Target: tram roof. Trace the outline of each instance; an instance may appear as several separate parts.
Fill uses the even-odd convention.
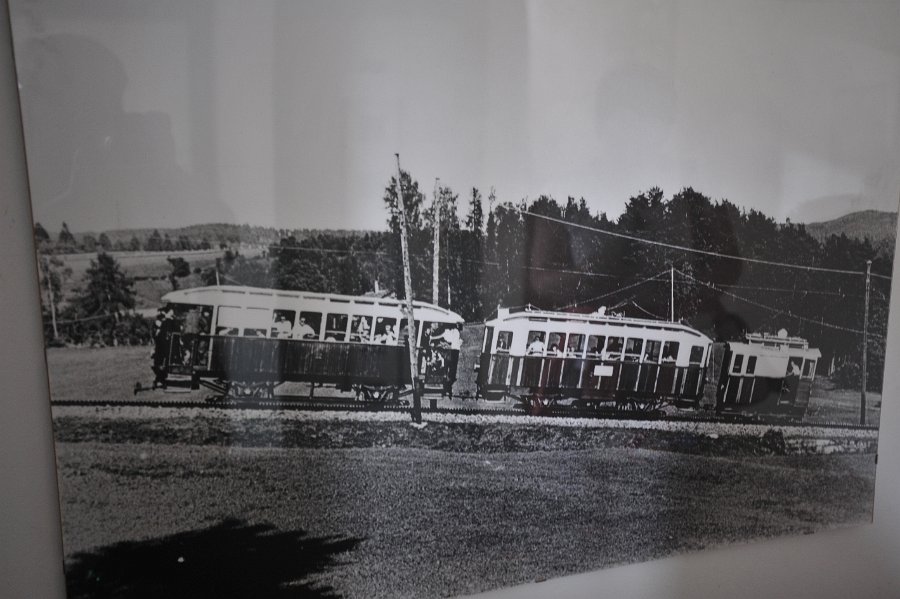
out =
[[[637,328],[642,328],[683,332],[708,339],[706,335],[685,324],[665,321],[592,313],[587,314],[544,310],[529,308],[516,312],[500,308],[496,318],[487,321],[488,324],[495,321],[526,320],[546,322],[560,322],[598,324],[606,324],[616,326],[631,326]]]
[[[402,308],[406,302],[393,298],[366,296],[358,296],[328,293],[321,293],[306,291],[298,291],[231,285],[220,285],[180,289],[169,292],[162,297],[163,302],[184,303],[198,303],[209,302],[217,304],[241,296],[248,298],[263,298],[297,300],[307,300],[315,302],[328,302],[397,307]],[[428,309],[463,322],[462,317],[448,309],[436,305],[414,300],[414,308]]]

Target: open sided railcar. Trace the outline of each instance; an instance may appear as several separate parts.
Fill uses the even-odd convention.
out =
[[[343,391],[354,389],[368,399],[385,399],[411,383],[406,338],[410,331],[401,303],[397,299],[277,290],[234,286],[215,286],[179,290],[166,294],[157,327],[153,369],[160,383],[188,377],[193,388],[203,384],[224,394],[245,395],[271,395],[276,386],[289,381],[334,386]],[[415,334],[419,374],[428,390],[451,394],[456,375],[462,318],[449,310],[415,301]]]
[[[683,324],[606,315],[602,311],[586,315],[528,309],[516,312],[500,309],[496,318],[486,322],[477,380],[480,394],[490,400],[512,395],[527,405],[540,406],[571,398],[580,406],[611,404],[619,408],[646,411],[655,410],[665,405],[696,406],[703,396],[706,369],[712,342],[707,336]]]

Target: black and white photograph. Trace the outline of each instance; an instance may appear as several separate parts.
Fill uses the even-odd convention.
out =
[[[68,597],[304,597],[361,599],[455,597],[688,553],[872,524],[900,180],[900,3],[711,0],[427,1],[10,0],[11,19],[41,297]]]

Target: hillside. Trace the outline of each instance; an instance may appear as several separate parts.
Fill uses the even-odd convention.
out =
[[[821,241],[832,235],[839,235],[844,234],[851,238],[862,239],[868,238],[875,245],[885,244],[893,247],[897,228],[897,220],[898,216],[896,212],[873,210],[864,210],[855,212],[828,221],[808,223],[805,228],[812,236]]]
[[[162,238],[168,237],[172,240],[185,239],[189,241],[192,249],[199,249],[203,242],[209,244],[203,247],[216,247],[222,244],[240,244],[247,246],[263,247],[277,243],[280,239],[290,236],[303,240],[321,234],[326,234],[337,237],[353,237],[362,236],[372,231],[351,230],[284,229],[280,228],[220,223],[208,223],[175,228],[141,228],[101,231],[73,231],[76,242],[81,245],[87,235],[97,240],[102,232],[109,238],[111,244],[118,249],[126,249],[132,238],[136,238],[143,247],[154,232],[158,232]],[[50,231],[51,239],[57,239],[60,231]]]

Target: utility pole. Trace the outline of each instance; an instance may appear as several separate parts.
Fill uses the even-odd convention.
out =
[[[670,266],[670,322],[675,322],[674,313],[674,266]]]
[[[432,303],[439,306],[439,269],[440,237],[440,208],[438,195],[439,193],[439,178],[435,178],[435,181],[432,201],[433,219],[433,269],[432,292]]]
[[[50,308],[53,333],[54,339],[58,339],[58,332],[53,285],[52,273],[50,265],[50,260],[48,256],[44,256],[46,276]]]
[[[867,260],[866,276],[865,283],[865,297],[863,327],[862,356],[861,365],[861,382],[860,425],[866,425],[867,421],[867,400],[866,396],[867,378],[867,352],[868,330],[871,270],[872,260]]]
[[[397,182],[397,189],[399,220],[400,224],[402,261],[403,265],[408,329],[407,342],[413,399],[411,415],[413,422],[417,424],[421,424],[421,401],[417,375],[415,346],[416,342],[416,325],[414,317],[413,295],[408,248],[408,237],[405,204],[402,187],[402,172],[400,165],[399,153],[395,153],[398,171]]]

